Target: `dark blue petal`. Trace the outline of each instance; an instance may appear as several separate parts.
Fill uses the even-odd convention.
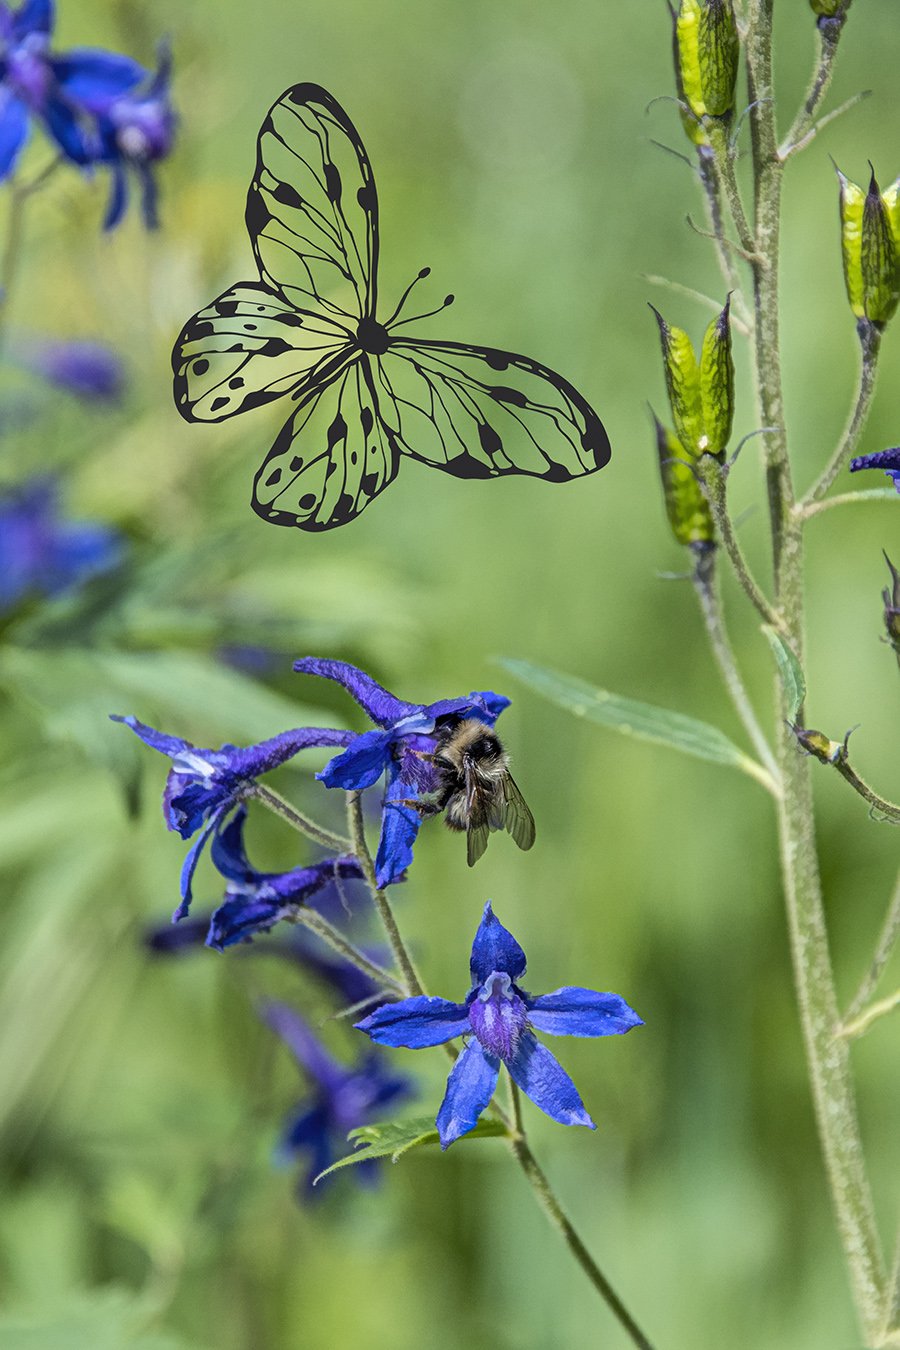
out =
[[[46,100],[42,109],[48,132],[66,157],[77,165],[85,166],[98,158],[100,148],[98,139],[83,123],[77,111],[65,100],[52,94]]]
[[[215,910],[210,919],[206,941],[208,947],[221,952],[236,944],[252,941],[253,936],[266,932],[277,923],[295,912],[296,907],[271,896],[250,895],[228,898]]]
[[[170,924],[153,928],[147,931],[143,939],[144,946],[155,955],[171,955],[194,950],[202,946],[205,940],[209,924],[209,916],[203,916],[198,918],[190,918],[174,927]]]
[[[895,447],[887,450],[873,453],[852,459],[850,465],[851,472],[873,468],[881,468],[892,480],[896,489],[900,494],[900,447]]]
[[[346,791],[363,790],[377,782],[391,762],[392,733],[380,730],[372,730],[353,737],[350,743],[343,753],[335,757],[317,777],[329,788],[338,788]]]
[[[141,722],[135,717],[130,715],[126,716],[113,714],[110,719],[124,724],[131,728],[147,745],[171,757],[193,748],[190,743],[180,738],[166,735]]]
[[[492,726],[500,714],[510,703],[509,699],[489,691],[472,693],[464,698],[441,700],[427,706],[424,710],[433,720],[449,716],[457,716],[461,718],[477,718]]]
[[[124,368],[120,357],[102,343],[84,340],[52,340],[18,345],[16,356],[22,365],[38,374],[57,387],[87,400],[107,401],[116,399],[124,389]]]
[[[8,88],[0,86],[0,182],[13,171],[28,134],[28,111],[25,104]]]
[[[240,882],[250,882],[258,875],[249,862],[245,850],[243,840],[243,831],[247,816],[247,808],[241,805],[227,824],[216,836],[211,847],[211,859],[218,872],[227,879]]]
[[[376,885],[381,889],[400,881],[413,860],[413,846],[423,819],[417,809],[402,803],[417,799],[418,794],[417,785],[398,775],[390,783],[384,800],[381,831],[375,863],[376,871]]]
[[[521,1037],[513,1058],[506,1065],[514,1081],[538,1107],[554,1120],[566,1125],[583,1125],[596,1128],[585,1108],[574,1084],[552,1053],[539,1043],[529,1032]]]
[[[181,876],[181,902],[173,914],[173,923],[181,920],[188,914],[192,900],[192,882],[200,855],[210,836],[218,824],[222,811],[211,816],[205,827],[189,850],[182,867]]]
[[[482,986],[493,972],[505,972],[515,981],[526,970],[526,960],[524,952],[513,937],[494,916],[490,902],[488,902],[474,940],[470,960],[470,969],[473,986]]]
[[[110,570],[122,560],[124,553],[123,541],[116,531],[106,526],[73,523],[61,526],[45,554],[43,568],[43,585],[47,594],[54,595],[59,594],[99,574]]]
[[[448,1148],[456,1139],[472,1130],[490,1101],[495,1089],[499,1072],[499,1060],[485,1052],[477,1041],[473,1040],[464,1047],[449,1076],[445,1095],[436,1120],[442,1149]]]
[[[377,725],[387,728],[406,718],[422,711],[421,705],[404,702],[386,690],[360,669],[342,661],[307,657],[294,663],[295,672],[314,675],[333,680],[343,686]]]
[[[227,747],[230,752],[234,772],[246,780],[254,779],[278,767],[304,749],[324,747],[347,746],[356,738],[352,732],[328,728],[297,728],[285,732],[246,748]]]
[[[424,1048],[442,1044],[471,1030],[466,1007],[438,997],[418,996],[380,1007],[360,1022],[355,1024],[356,1028],[366,1033],[377,1043],[398,1048]]]
[[[53,58],[50,63],[57,81],[67,98],[94,114],[104,113],[118,99],[137,87],[151,73],[137,62],[126,56],[97,49],[75,49],[62,56]]]
[[[300,1065],[317,1084],[328,1092],[334,1092],[347,1076],[347,1071],[332,1057],[299,1014],[287,1004],[273,1000],[263,1003],[259,1010],[260,1016],[288,1047]]]
[[[551,993],[527,1000],[528,1016],[534,1027],[550,1034],[590,1037],[624,1033],[636,1026],[643,1025],[643,1021],[623,999],[612,993],[604,993],[578,987],[563,987]]]
[[[13,17],[12,34],[14,40],[20,41],[32,33],[51,34],[55,19],[55,6],[52,0],[25,0]]]
[[[103,229],[108,232],[114,229],[121,221],[126,211],[128,198],[128,185],[126,169],[123,164],[116,162],[111,166],[110,195],[103,221]]]
[[[528,1024],[528,1015],[525,1003],[505,973],[495,974],[468,1001],[470,1024],[478,1040],[487,1052],[507,1062],[513,1055],[517,1045]]]

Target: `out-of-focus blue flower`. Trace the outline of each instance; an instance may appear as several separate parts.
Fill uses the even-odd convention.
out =
[[[30,115],[38,117],[63,154],[74,163],[85,165],[98,158],[99,136],[93,119],[147,78],[146,69],[128,57],[96,49],[76,49],[57,56],[49,51],[56,11],[52,0],[25,0],[16,11],[0,2],[0,181],[12,172],[27,138]]]
[[[285,1003],[272,1001],[264,1004],[260,1011],[264,1021],[287,1045],[310,1080],[311,1093],[294,1110],[288,1120],[278,1150],[283,1161],[292,1161],[305,1154],[310,1162],[302,1184],[309,1195],[315,1178],[346,1150],[346,1137],[349,1131],[377,1118],[386,1105],[411,1095],[411,1080],[388,1072],[382,1058],[376,1054],[367,1055],[349,1069],[333,1059],[297,1012]],[[372,1181],[377,1173],[377,1162],[366,1162],[353,1169],[359,1180]]]
[[[851,459],[850,468],[851,472],[868,469],[882,469],[893,482],[896,489],[900,494],[900,447],[897,447]]]
[[[227,744],[217,750],[198,748],[187,741],[155,730],[132,716],[113,715],[111,719],[125,723],[147,744],[170,757],[172,762],[163,796],[164,816],[169,828],[187,839],[198,833],[198,837],[186,856],[181,875],[181,901],[172,918],[176,922],[188,914],[192,896],[191,884],[200,854],[214,831],[221,828],[225,817],[250,793],[257,778],[281,765],[304,749],[319,746],[345,746],[353,738],[351,733],[334,729],[305,728],[288,731],[249,747],[237,747]]]
[[[167,44],[161,50],[157,72],[143,91],[130,92],[112,102],[98,119],[102,160],[112,167],[112,187],[103,229],[111,230],[122,220],[128,199],[128,170],[133,168],[141,184],[143,217],[148,229],[158,226],[157,189],[151,166],[169,154],[173,144],[176,126],[176,117],[170,101],[171,55]]]
[[[353,737],[341,754],[335,757],[317,777],[327,785],[349,791],[367,789],[387,773],[381,834],[376,861],[376,880],[380,888],[398,881],[412,861],[412,850],[421,822],[421,814],[408,803],[437,790],[437,774],[426,756],[434,752],[444,726],[473,717],[492,727],[510,700],[490,691],[471,693],[464,697],[442,700],[425,706],[396,698],[360,669],[341,661],[306,657],[293,665],[296,672],[320,676],[343,685],[378,728]]]
[[[221,951],[235,943],[251,941],[254,934],[265,932],[281,920],[292,916],[315,895],[336,880],[363,877],[362,867],[354,856],[336,857],[281,873],[264,873],[253,868],[247,857],[243,839],[247,811],[242,805],[225,826],[213,838],[211,856],[214,865],[227,882],[225,900],[213,914],[206,941],[207,945]]]
[[[16,488],[0,493],[0,613],[8,612],[23,599],[34,596],[54,596],[79,585],[91,577],[114,567],[122,558],[123,546],[120,535],[111,527],[97,523],[69,521],[60,515],[58,486],[51,477],[37,477]]]
[[[534,1028],[553,1035],[592,1037],[625,1033],[643,1021],[618,995],[569,986],[541,996],[531,996],[515,982],[525,974],[526,960],[520,945],[495,917],[488,902],[473,943],[470,965],[472,988],[463,1004],[425,995],[382,1006],[355,1025],[378,1043],[394,1047],[421,1048],[442,1044],[460,1035],[469,1037],[454,1066],[436,1122],[443,1149],[473,1128],[494,1094],[501,1061],[517,1084],[543,1112],[562,1124],[595,1127],[575,1087],[552,1053],[536,1040]]]
[[[104,344],[95,341],[79,339],[72,340],[23,338],[17,341],[10,355],[19,365],[39,375],[58,388],[89,401],[113,401],[121,395],[124,385],[124,368],[120,357]]]

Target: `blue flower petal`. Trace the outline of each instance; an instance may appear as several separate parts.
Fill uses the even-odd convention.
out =
[[[181,902],[173,914],[173,922],[178,922],[188,914],[192,900],[192,881],[200,856],[208,840],[218,824],[224,808],[211,816],[205,827],[189,850],[182,867],[181,876]]]
[[[13,171],[28,134],[28,111],[25,104],[12,91],[5,87],[0,87],[0,182]]]
[[[134,731],[146,744],[170,757],[174,757],[186,750],[194,749],[189,742],[181,738],[170,736],[156,730],[148,725],[141,722],[133,716],[111,714],[110,719],[124,724]]]
[[[382,1006],[354,1026],[366,1033],[377,1043],[399,1048],[425,1048],[441,1044],[469,1031],[470,1026],[466,1007],[438,997],[419,996]]]
[[[238,882],[249,882],[257,876],[247,857],[243,841],[243,831],[247,816],[247,808],[242,804],[225,827],[216,836],[211,847],[211,859],[218,872],[227,879]]]
[[[509,706],[510,700],[491,691],[474,692],[463,698],[441,700],[426,706],[423,711],[435,720],[448,716],[457,716],[461,718],[476,718],[492,725],[504,709]]]
[[[416,799],[418,794],[417,785],[398,775],[390,783],[384,800],[381,831],[375,863],[377,887],[381,889],[400,881],[413,860],[413,847],[422,822],[421,814],[415,808],[401,803]]]
[[[41,110],[49,133],[65,156],[75,164],[82,166],[92,163],[98,156],[100,147],[97,138],[82,121],[76,109],[65,99],[54,94],[46,99]]]
[[[259,1010],[260,1016],[288,1047],[300,1065],[315,1082],[327,1091],[334,1091],[340,1086],[348,1075],[347,1070],[332,1057],[299,1014],[287,1004],[275,1000],[263,1002]]]
[[[121,222],[127,208],[128,198],[128,184],[127,175],[124,165],[118,161],[111,165],[110,195],[103,221],[103,230],[107,232],[111,231]]]
[[[552,1053],[539,1043],[533,1035],[527,1033],[520,1038],[514,1057],[506,1065],[514,1081],[538,1107],[554,1120],[566,1125],[581,1125],[596,1128],[585,1108],[574,1084]]]
[[[445,1095],[436,1120],[442,1149],[448,1148],[456,1139],[472,1130],[493,1096],[497,1081],[500,1061],[485,1052],[477,1041],[471,1040],[458,1057],[449,1077]]]
[[[238,895],[226,900],[212,913],[204,945],[223,953],[229,946],[252,941],[253,936],[266,932],[279,922],[296,911],[296,907],[274,896]]]
[[[549,1034],[591,1037],[625,1033],[636,1026],[643,1025],[643,1021],[625,1001],[616,994],[600,992],[578,987],[563,987],[551,993],[527,1000],[528,1016],[534,1027]]]
[[[363,790],[377,782],[391,762],[392,732],[380,730],[373,730],[353,736],[344,752],[332,759],[321,773],[317,774],[317,778],[330,788],[338,788],[346,791]]]
[[[333,680],[343,686],[363,709],[372,721],[384,728],[389,728],[397,722],[422,711],[421,705],[412,704],[399,699],[381,686],[363,671],[343,661],[307,657],[294,663],[295,672],[314,675]]]
[[[526,968],[526,958],[522,949],[513,937],[494,916],[490,902],[488,902],[474,940],[470,960],[470,969],[473,986],[482,986],[493,972],[506,972],[514,980],[523,974]]]
[[[891,478],[898,493],[900,493],[900,447],[896,447],[887,450],[873,453],[851,459],[850,472],[874,468],[882,468],[886,475]]]
[[[145,68],[127,56],[95,49],[73,49],[63,56],[52,58],[50,64],[58,84],[68,99],[95,114],[106,112],[115,101],[131,91],[151,74]]]
[[[15,41],[20,41],[33,33],[48,35],[52,32],[55,20],[55,6],[52,0],[25,0],[12,19],[11,35]]]
[[[32,343],[19,343],[15,355],[22,366],[36,373],[58,388],[87,400],[107,401],[116,399],[123,391],[125,381],[122,359],[107,346],[99,342],[78,339],[70,340],[55,339],[50,341],[37,340]]]

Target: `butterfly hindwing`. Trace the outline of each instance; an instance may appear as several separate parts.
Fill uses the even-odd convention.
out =
[[[299,84],[286,91],[270,110],[259,133],[256,170],[247,197],[246,222],[263,281],[301,308],[313,300],[339,317],[342,313],[358,319],[374,314],[378,252],[378,201],[372,171],[362,140],[343,108],[328,92],[314,84]]]
[[[495,349],[453,342],[393,338],[377,369],[379,404],[383,418],[404,453],[462,478],[487,478],[509,474],[526,474],[561,483],[593,472],[607,464],[611,452],[605,429],[591,406],[565,378],[531,358]]]
[[[367,358],[358,354],[330,373],[299,399],[298,406],[281,431],[254,482],[253,509],[268,522],[317,532],[352,521],[396,476],[400,452],[380,419]]]
[[[188,421],[220,421],[237,413],[269,402],[301,384],[314,370],[349,344],[349,330],[322,312],[294,309],[260,283],[239,283],[189,320],[173,349],[174,393],[177,408]]]

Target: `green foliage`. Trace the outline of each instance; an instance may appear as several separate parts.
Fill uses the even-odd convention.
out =
[[[411,1150],[421,1147],[439,1145],[439,1137],[432,1117],[420,1117],[413,1120],[370,1124],[353,1130],[348,1134],[348,1142],[353,1143],[354,1151],[326,1169],[316,1178],[316,1183],[340,1169],[371,1160],[389,1158],[393,1164]],[[459,1142],[479,1138],[506,1136],[505,1125],[498,1121],[482,1119]]]

